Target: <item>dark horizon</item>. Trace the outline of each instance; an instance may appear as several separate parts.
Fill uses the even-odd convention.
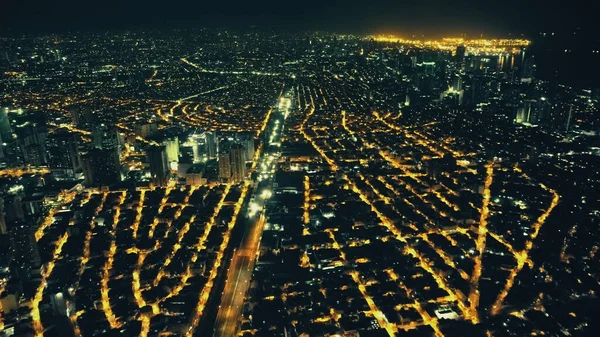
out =
[[[53,2],[34,0],[5,4],[6,13],[10,13],[0,24],[0,31],[42,33],[86,30],[120,30],[125,29],[217,27],[244,28],[251,27],[268,28],[273,27],[297,30],[321,30],[347,33],[374,34],[378,33],[397,34],[406,37],[416,36],[435,37],[468,35],[472,37],[500,37],[521,36],[532,37],[544,31],[567,31],[578,27],[591,25],[591,14],[583,0],[570,1],[566,3],[558,1],[543,2],[536,0],[527,1],[509,0],[502,2],[486,2],[467,0],[460,0],[449,3],[441,0],[409,1],[391,3],[381,0],[316,1],[309,0],[298,3],[289,3],[270,0],[258,2],[237,1],[204,3],[187,1],[167,2],[154,0],[144,1],[133,0],[126,3],[110,0],[97,4],[76,2],[72,0]]]
[[[79,31],[90,32],[214,28],[224,28],[242,31],[255,30],[270,30],[282,32],[300,32],[319,31],[365,35],[370,34],[393,34],[404,38],[431,39],[444,37],[491,38],[527,38],[534,42],[534,53],[539,56],[539,77],[546,80],[557,79],[563,83],[583,88],[598,87],[599,70],[594,62],[588,62],[592,50],[597,49],[600,42],[593,25],[592,12],[583,0],[568,1],[508,0],[501,2],[487,2],[468,0],[460,0],[449,3],[440,0],[406,1],[390,4],[383,0],[342,0],[325,1],[307,0],[300,3],[279,2],[271,0],[256,2],[233,1],[204,3],[187,1],[168,2],[153,0],[144,1],[134,0],[123,3],[113,0],[108,0],[100,5],[92,3],[81,4],[72,0],[49,2],[32,0],[5,4],[6,12],[11,14],[0,23],[0,36],[19,34],[59,34]],[[566,49],[574,51],[568,56],[561,52]],[[581,62],[569,62],[573,58]],[[557,64],[556,59],[564,60]]]

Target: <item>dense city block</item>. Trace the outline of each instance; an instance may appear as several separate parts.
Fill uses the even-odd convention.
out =
[[[466,38],[426,39],[259,30],[191,29],[5,36],[0,39],[0,336],[143,336],[241,336],[245,337],[388,336],[455,337],[594,336],[599,303],[600,181],[600,88],[580,88],[538,78],[534,40]]]

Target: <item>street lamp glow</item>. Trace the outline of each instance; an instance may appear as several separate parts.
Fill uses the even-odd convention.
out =
[[[249,206],[249,210],[248,213],[249,217],[253,217],[261,208],[257,203],[253,202],[251,202]]]
[[[260,198],[266,199],[270,198],[272,196],[272,192],[271,191],[267,189],[268,190],[263,190],[260,196],[262,197]]]

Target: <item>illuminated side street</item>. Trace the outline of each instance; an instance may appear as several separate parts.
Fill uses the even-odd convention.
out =
[[[483,203],[477,233],[476,247],[478,254],[475,259],[475,264],[473,273],[471,279],[471,291],[469,295],[469,298],[471,314],[474,318],[474,322],[479,321],[477,310],[479,303],[479,281],[482,271],[482,257],[486,246],[487,230],[487,224],[489,212],[489,205],[491,197],[491,193],[490,189],[493,181],[493,163],[486,164],[486,175],[483,194]]]
[[[331,6],[324,3],[273,4],[224,2],[179,4],[130,1],[116,10],[105,4],[66,6],[36,0],[6,4],[5,28],[0,31],[0,337],[455,337],[596,336],[600,330],[600,197],[600,76],[600,40],[585,17],[596,12],[570,2],[548,5],[525,3],[366,3],[350,0]]]

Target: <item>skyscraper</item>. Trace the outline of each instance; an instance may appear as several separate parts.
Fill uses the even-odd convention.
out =
[[[222,182],[229,182],[229,181],[231,177],[231,167],[230,154],[227,152],[221,152],[219,155],[218,161],[219,173],[219,180]]]
[[[465,93],[466,103],[473,106],[483,102],[486,100],[486,90],[485,86],[486,82],[485,78],[479,76],[475,76],[471,78],[468,87],[465,87]]]
[[[50,134],[46,140],[46,145],[48,156],[48,165],[55,179],[74,179],[77,170],[80,166],[79,164],[77,140],[76,136],[74,134],[67,131],[57,131],[56,133]]]
[[[466,52],[466,47],[463,45],[459,45],[456,49],[456,61],[459,63],[463,63],[465,58]]]
[[[145,123],[147,124],[137,125],[135,129],[136,134],[142,137],[142,138],[146,138],[151,136],[155,134],[158,130],[158,125],[155,123]]]
[[[151,178],[153,184],[157,186],[165,186],[168,184],[169,176],[169,168],[167,155],[165,146],[152,146],[147,149],[147,157],[149,165]]]
[[[9,234],[12,247],[13,247],[14,261],[18,269],[20,276],[27,279],[30,271],[37,268],[41,265],[41,261],[38,248],[35,240],[33,228],[27,222],[21,221],[16,221],[9,224]]]
[[[206,135],[206,152],[208,156],[209,159],[212,159],[217,158],[218,152],[218,142],[216,130],[212,132],[208,132],[204,135]]]
[[[87,130],[91,129],[94,123],[94,116],[90,108],[86,106],[79,106],[71,108],[72,124],[78,128],[82,129]]]
[[[174,136],[165,140],[164,145],[165,143],[166,149],[167,159],[169,163],[175,163],[179,162],[179,141],[178,137]]]
[[[45,159],[45,153],[42,152],[42,147],[38,144],[30,144],[25,146],[24,145],[23,152],[24,150],[24,155],[27,159],[27,163],[30,165],[35,166],[40,166],[44,164],[46,160]]]
[[[0,108],[0,138],[5,140],[10,138],[12,132],[8,115],[8,108]]]
[[[8,233],[8,230],[6,222],[6,216],[5,212],[4,199],[0,197],[0,235],[4,235]]]
[[[518,123],[527,123],[536,124],[539,120],[539,110],[537,109],[538,105],[538,101],[534,99],[527,99],[522,102],[517,110],[516,121]]]
[[[535,77],[535,73],[536,69],[535,59],[533,55],[531,55],[525,58],[524,57],[523,63],[521,67],[521,82],[526,83],[531,83]]]
[[[108,164],[115,168],[118,173],[120,169],[120,157],[119,134],[116,128],[101,124],[94,127],[92,132],[93,140],[93,146],[97,149],[103,150],[95,153],[107,156],[103,159],[112,163]],[[120,179],[120,173],[119,175],[119,181]]]
[[[110,127],[104,124],[100,124],[93,127],[92,136],[94,147],[102,149],[118,149],[119,145],[118,132],[114,127]]]
[[[40,165],[46,162],[45,153],[46,155],[45,140],[47,132],[44,113],[40,111],[21,111],[11,115],[11,126],[17,137],[23,158],[24,161],[32,165]]]
[[[461,75],[454,75],[452,78],[452,87],[455,91],[459,91],[463,90],[463,82],[462,77],[459,76]]]
[[[238,183],[243,181],[245,176],[245,171],[246,165],[245,167],[246,156],[244,147],[240,144],[235,144],[231,146],[231,153],[230,151],[231,158],[231,170],[232,178],[233,182]]]
[[[99,149],[95,148],[90,150],[82,156],[84,176],[86,184],[92,186],[108,186],[120,181],[120,163],[117,153],[115,157],[115,149]]]
[[[252,134],[248,134],[246,139],[245,140],[245,144],[246,160],[249,161],[254,157],[255,149],[254,138]]]
[[[12,167],[20,165],[23,163],[23,155],[21,151],[19,141],[16,137],[16,135],[12,135],[9,139],[2,139],[2,152],[3,156],[1,157],[2,161]]]
[[[205,148],[200,142],[201,137],[199,134],[193,133],[184,144],[184,146],[190,146],[192,147],[193,159],[193,163],[197,163],[201,161],[204,154]]]
[[[25,221],[25,214],[22,201],[22,197],[19,195],[10,194],[0,199],[2,206],[0,206],[0,218],[2,218],[6,231],[10,230],[10,227],[12,223],[21,221]]]

